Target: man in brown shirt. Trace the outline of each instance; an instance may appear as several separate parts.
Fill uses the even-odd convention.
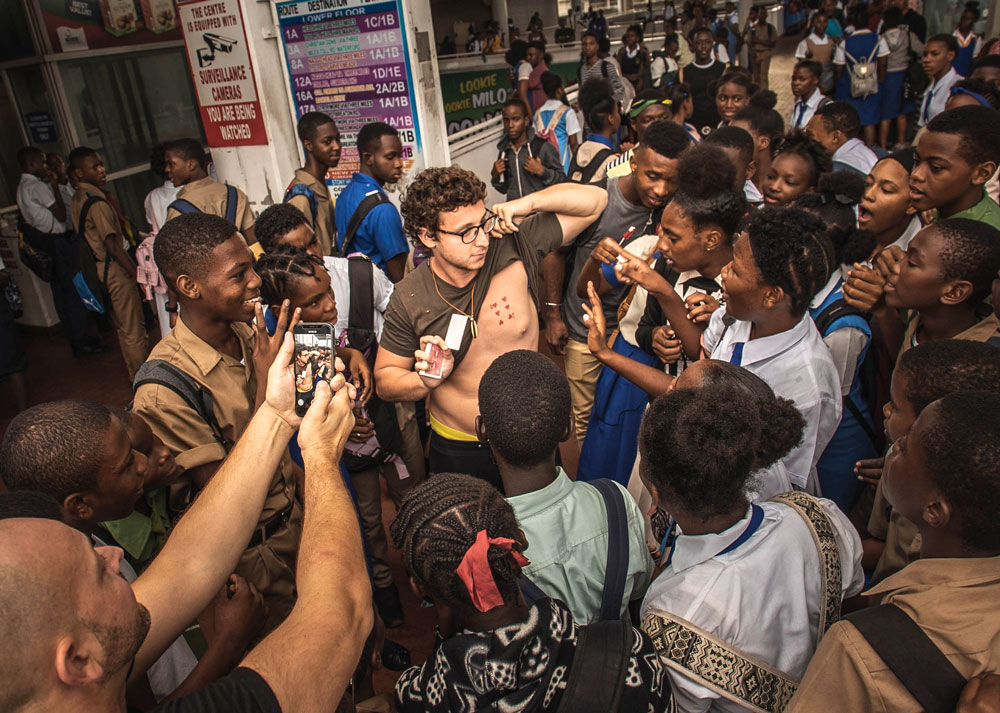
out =
[[[1000,530],[996,526],[995,504],[1000,500],[1000,395],[982,391],[954,393],[926,407],[904,438],[896,440],[887,458],[883,478],[887,500],[920,529],[922,557],[865,593],[883,604],[894,604],[915,622],[964,678],[1000,672],[1000,619],[996,614],[1000,605]],[[787,711],[793,713],[830,710],[915,713],[923,709],[853,624],[849,620],[836,623],[823,638]]]
[[[375,367],[376,392],[388,401],[415,401],[429,397],[428,409],[432,431],[430,443],[430,473],[455,472],[471,474],[502,486],[488,446],[475,436],[479,381],[496,356],[517,349],[537,349],[539,331],[537,274],[542,257],[561,245],[568,244],[600,215],[607,203],[607,192],[597,186],[558,184],[487,210],[484,205],[485,184],[473,174],[458,167],[428,169],[418,175],[408,189],[401,208],[409,238],[433,255],[397,284],[385,313],[385,323]],[[443,349],[440,379],[424,375],[431,342]]]
[[[225,218],[227,214],[229,187],[210,178],[206,171],[206,154],[199,141],[192,139],[180,139],[166,143],[165,158],[174,185],[180,189],[175,200],[183,200],[188,202],[201,212]],[[253,232],[254,217],[245,194],[240,188],[234,187],[237,203],[233,223],[236,229],[240,231],[249,245],[256,242]],[[168,222],[182,213],[172,203],[167,212]]]
[[[169,387],[152,383],[141,385],[135,392],[134,409],[170,449],[197,492],[210,480],[264,399],[268,365],[273,360],[289,322],[287,314],[280,318],[274,337],[267,337],[259,299],[260,279],[253,270],[251,254],[241,234],[222,218],[201,213],[184,215],[167,222],[157,236],[153,253],[158,267],[178,296],[181,312],[173,331],[154,348],[150,358],[169,362],[208,390],[214,401],[214,414],[225,442],[217,440],[211,428],[183,398]],[[295,599],[295,565],[303,513],[295,498],[296,485],[291,462],[286,450],[273,478],[256,530],[235,571],[259,588],[269,609],[265,632],[276,627],[290,611]],[[258,329],[247,324],[256,316]]]
[[[107,181],[106,171],[99,155],[93,149],[78,146],[69,155],[71,169],[77,181],[77,187],[70,205],[70,214],[75,231],[84,237],[95,259],[98,277],[108,291],[109,315],[116,329],[119,343],[131,380],[149,352],[144,319],[136,281],[136,265],[125,249],[123,243],[123,231],[119,216],[102,187]],[[81,226],[81,215],[86,205],[87,209]]]
[[[334,219],[334,205],[325,181],[328,171],[340,164],[341,144],[339,129],[331,117],[321,112],[308,112],[299,119],[297,130],[306,158],[305,165],[297,170],[286,192],[284,202],[291,204],[301,211],[319,240],[323,255],[330,255],[333,247],[336,243],[336,225]]]

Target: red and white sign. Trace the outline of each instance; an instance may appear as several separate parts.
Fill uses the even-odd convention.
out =
[[[177,7],[208,145],[218,147],[268,144],[266,130],[256,87],[239,0],[179,0]]]

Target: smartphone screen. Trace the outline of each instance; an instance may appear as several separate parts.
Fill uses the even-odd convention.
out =
[[[295,410],[298,415],[304,415],[313,400],[316,385],[320,379],[331,380],[333,375],[333,358],[334,348],[333,327],[328,323],[299,323],[293,328],[294,345]]]

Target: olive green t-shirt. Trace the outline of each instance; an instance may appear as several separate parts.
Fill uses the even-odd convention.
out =
[[[477,277],[463,288],[456,287],[438,277],[437,286],[442,295],[438,295],[428,259],[396,285],[385,312],[385,323],[379,346],[401,357],[411,357],[419,347],[419,339],[425,335],[436,335],[446,339],[452,316],[459,313],[446,303],[444,299],[467,314],[472,312],[472,297],[475,290],[476,300],[474,316],[478,317],[493,276],[517,260],[524,262],[532,297],[538,304],[536,283],[540,259],[561,245],[563,234],[558,219],[552,213],[539,213],[527,217],[522,223],[518,232],[498,239],[491,239],[484,265]],[[471,345],[471,330],[466,328],[460,349],[454,351],[455,365],[459,364]]]

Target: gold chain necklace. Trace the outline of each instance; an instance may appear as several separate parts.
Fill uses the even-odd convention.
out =
[[[436,275],[432,267],[429,265],[436,293],[447,305],[460,314],[466,317],[470,320],[470,327],[473,340],[478,337],[478,327],[475,315],[475,301],[474,303],[476,283],[473,284],[471,304],[471,313],[467,313],[457,307],[444,297],[440,290],[437,282]],[[478,282],[478,275],[475,281]]]

